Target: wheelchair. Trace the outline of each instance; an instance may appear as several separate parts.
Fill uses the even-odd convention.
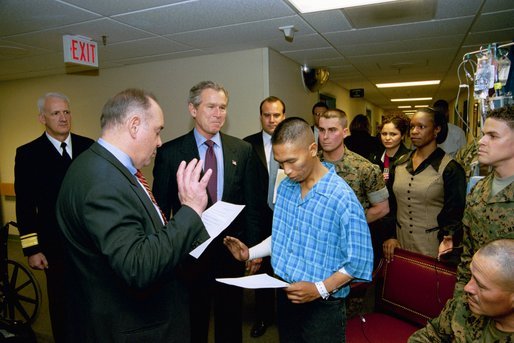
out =
[[[13,260],[9,260],[7,250],[8,246],[7,242],[8,236],[9,226],[18,227],[15,222],[10,221],[3,226],[0,233],[0,321],[8,325],[26,325],[30,326],[36,319],[41,305],[41,291],[37,281],[31,271],[23,265]]]

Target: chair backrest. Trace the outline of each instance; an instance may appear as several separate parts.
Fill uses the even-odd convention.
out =
[[[426,325],[427,320],[436,317],[440,312],[448,299],[452,297],[456,280],[456,267],[443,264],[434,258],[401,249],[395,249],[394,259],[389,263],[385,263],[383,267],[383,285],[379,299],[379,305],[383,311],[391,312],[400,317],[423,326]]]

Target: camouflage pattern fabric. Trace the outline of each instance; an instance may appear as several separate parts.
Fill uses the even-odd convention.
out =
[[[499,331],[495,326],[493,320],[487,317],[474,315],[469,309],[468,304],[461,298],[453,298],[448,301],[445,307],[437,318],[430,320],[427,326],[415,332],[408,340],[409,343],[444,343],[450,342],[463,343],[468,342],[499,343],[514,342],[514,333],[507,333]]]
[[[463,293],[463,288],[469,280],[471,276],[469,265],[473,255],[480,247],[493,240],[501,238],[507,238],[514,239],[514,182],[509,185],[493,197],[490,197],[494,172],[490,174],[478,182],[466,199],[466,207],[463,219],[464,230],[463,245],[463,252],[461,256],[461,261],[457,270],[457,283],[454,295],[458,295]]]
[[[355,193],[358,199],[365,211],[371,206],[369,196],[373,193],[381,190],[386,187],[384,179],[380,169],[377,165],[373,164],[363,157],[351,151],[345,147],[343,158],[338,161],[328,161],[333,164],[334,164],[337,174],[346,181]],[[324,159],[321,151],[319,158],[324,162]]]

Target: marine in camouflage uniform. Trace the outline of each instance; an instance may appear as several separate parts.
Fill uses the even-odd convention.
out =
[[[464,229],[463,246],[463,251],[461,255],[461,261],[457,270],[457,281],[454,296],[462,295],[464,286],[469,280],[471,276],[469,265],[473,255],[480,247],[493,240],[501,238],[509,238],[514,239],[514,181],[494,196],[491,196],[492,185],[494,177],[494,171],[478,182],[467,197],[465,210],[463,220]]]
[[[493,171],[477,183],[468,195],[466,201],[466,207],[463,218],[464,235],[462,240],[463,250],[460,263],[457,269],[457,280],[453,298],[447,302],[439,317],[431,321],[427,327],[417,332],[408,342],[514,342],[513,334],[495,337],[501,333],[492,326],[491,321],[483,317],[476,316],[471,313],[467,304],[464,288],[471,278],[470,264],[473,256],[481,247],[491,241],[502,238],[514,239],[514,217],[512,213],[514,209],[514,174],[503,168],[510,161],[498,158],[496,149],[501,150],[500,154],[504,154],[510,143],[498,134],[498,126],[492,126],[496,141],[503,139],[503,143],[489,143],[488,122],[489,118],[507,124],[513,130],[512,124],[514,117],[514,107],[493,110],[488,116],[484,130],[486,139],[482,138],[478,146],[484,144],[484,160],[489,159],[493,167],[502,169],[505,174],[497,176],[503,179],[512,181],[493,196],[493,184],[497,172]],[[448,336],[452,332],[454,336]]]
[[[373,164],[363,157],[351,151],[345,147],[344,154],[340,160],[336,161],[326,161],[323,156],[322,152],[318,153],[321,160],[334,164],[336,173],[345,180],[355,193],[358,199],[365,211],[373,204],[387,200],[389,196],[382,174],[378,166]]]
[[[429,322],[427,326],[417,331],[409,338],[408,343],[440,343],[453,342],[457,343],[474,342],[480,342],[487,343],[491,342],[500,343],[514,342],[514,334],[502,332],[495,328],[495,324],[492,318],[483,316],[476,316],[471,312],[467,303],[461,300],[464,298],[451,298],[439,316]]]

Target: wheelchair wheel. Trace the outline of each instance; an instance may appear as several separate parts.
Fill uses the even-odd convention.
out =
[[[30,270],[16,261],[7,260],[7,280],[0,281],[2,283],[6,283],[0,285],[0,317],[7,322],[32,324],[36,318],[39,310],[41,298],[41,292],[36,279]]]

